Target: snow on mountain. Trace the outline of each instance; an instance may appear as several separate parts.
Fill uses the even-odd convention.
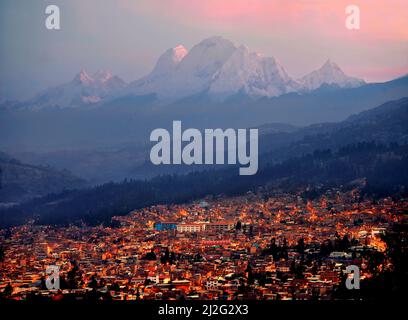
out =
[[[293,92],[301,93],[315,90],[325,84],[330,85],[335,85],[341,88],[356,87],[365,84],[363,80],[347,76],[334,62],[328,61],[319,69],[296,81],[289,76],[281,65],[272,57],[266,57],[256,52],[252,52],[245,46],[236,47],[232,42],[221,37],[212,37],[202,41],[193,47],[189,52],[182,46],[167,50],[159,59],[155,67],[151,73],[139,80],[132,82],[128,89],[130,93],[139,95],[155,93],[161,99],[175,99],[207,91],[211,96],[220,97],[226,97],[240,92],[253,97],[273,97]]]
[[[107,97],[118,93],[126,87],[126,83],[118,77],[106,71],[99,71],[92,75],[88,74],[85,70],[81,70],[74,78],[71,82],[48,89],[38,95],[27,103],[32,109],[39,109],[49,107],[58,107],[62,108],[71,107],[76,107],[84,105],[94,104],[99,102]]]
[[[154,68],[151,73],[144,77],[138,80],[134,81],[130,83],[127,92],[134,94],[149,94],[153,93],[160,94],[165,92],[167,84],[171,82],[176,70],[177,66],[180,62],[188,53],[187,49],[180,45],[173,48],[169,49],[164,53],[160,56]]]
[[[173,58],[181,46],[167,51],[161,56],[152,72],[147,76],[130,84],[129,89],[133,94],[144,94],[155,93],[161,98],[178,98],[206,91],[213,95],[229,96],[243,90],[247,94],[251,96],[276,96],[290,92],[297,91],[300,85],[290,78],[282,67],[271,57],[264,57],[257,53],[251,52],[244,45],[238,48],[230,41],[221,37],[212,37],[202,41],[196,45],[188,52],[183,48],[181,55],[177,55],[178,59]]]
[[[250,52],[246,46],[240,46],[225,63],[215,76],[210,88],[209,93],[217,95],[229,95],[240,92],[243,92],[250,96],[265,96],[269,97],[278,96],[287,93],[297,91],[300,85],[288,76],[283,67],[279,65],[273,57],[265,57],[255,52]]]
[[[192,48],[189,52],[181,50],[181,54],[177,55],[177,59],[173,59],[173,55],[179,52],[176,48],[172,49],[162,55],[152,72],[147,76],[130,84],[128,89],[136,94],[142,94],[155,93],[162,98],[170,98],[187,96],[202,92],[209,88],[214,75],[223,65],[236,49],[232,42],[221,37],[213,37],[204,40]],[[161,63],[162,58],[165,61],[174,61],[174,67],[168,68],[169,63]]]
[[[157,77],[161,76],[168,75],[175,71],[176,67],[180,62],[188,53],[187,49],[183,45],[179,45],[174,48],[168,49],[159,59],[155,67],[149,76],[153,77]]]
[[[190,93],[188,92],[197,93],[208,89],[212,81],[215,74],[224,64],[230,57],[236,49],[236,48],[232,42],[221,37],[212,37],[201,42],[192,48],[188,55],[181,61],[177,69],[177,74],[175,79],[175,83],[178,89],[181,89],[182,96]]]
[[[337,64],[329,60],[327,60],[325,64],[320,68],[306,75],[297,81],[303,86],[304,90],[311,91],[319,88],[323,85],[335,85],[342,88],[352,88],[360,86],[365,84],[364,80],[348,76],[341,70]]]
[[[127,85],[124,81],[106,71],[99,71],[91,75],[82,70],[71,82],[47,90],[32,100],[27,104],[33,108],[38,108],[57,106],[63,108],[95,104],[110,97],[129,95],[139,95],[156,94],[159,99],[168,101],[205,92],[214,97],[225,97],[238,93],[243,93],[252,97],[273,97],[293,92],[303,93],[315,90],[324,85],[333,85],[343,88],[357,87],[366,83],[362,80],[348,76],[333,62],[329,60],[319,69],[308,74],[296,81],[289,76],[281,65],[272,57],[266,57],[256,52],[252,52],[245,46],[236,47],[231,41],[218,36],[205,39],[196,45],[189,51],[181,45],[167,50],[161,55],[152,71],[147,75]]]

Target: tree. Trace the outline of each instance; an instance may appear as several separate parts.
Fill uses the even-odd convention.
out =
[[[351,291],[353,290],[348,290],[346,286],[346,284],[347,274],[342,270],[341,270],[339,282],[335,288],[333,293],[335,298],[342,299],[349,299],[351,296]]]
[[[235,229],[237,230],[241,230],[242,225],[241,221],[237,220],[239,221],[236,223]]]
[[[100,287],[99,286],[99,285],[95,275],[92,275],[92,276],[88,285],[88,287],[93,289],[94,290],[95,290]]]
[[[254,276],[252,270],[252,268],[250,264],[249,263],[245,271],[247,272],[247,283],[249,284],[253,284],[254,282]]]
[[[321,245],[320,250],[320,254],[323,256],[327,256],[333,251],[334,251],[333,245],[330,239],[326,239]]]
[[[12,295],[13,291],[13,288],[10,283],[8,283],[3,292],[3,293],[5,296],[9,296]]]
[[[278,260],[278,245],[277,247],[275,238],[272,238],[270,242],[270,245],[268,249],[264,250],[264,254],[272,255],[274,260]]]
[[[7,228],[5,233],[4,235],[4,239],[10,239],[12,235],[11,229],[9,228]]]
[[[202,261],[203,258],[200,253],[198,253],[195,255],[194,256],[193,260],[196,262]]]
[[[145,255],[142,259],[146,260],[150,260],[152,261],[157,260],[157,258],[156,254],[155,254],[153,249],[151,249],[151,251]]]
[[[286,238],[283,238],[282,244],[279,249],[279,258],[282,259],[287,260],[288,258],[288,249],[287,242]]]
[[[169,264],[173,264],[176,260],[176,255],[172,250],[170,253],[169,260]]]
[[[304,278],[304,274],[303,273],[305,269],[305,266],[302,260],[298,263],[294,260],[293,259],[290,268],[290,272],[294,275],[296,279],[302,279]]]
[[[304,239],[302,238],[301,237],[298,241],[296,248],[296,250],[298,253],[303,255],[304,254],[305,246]]]
[[[1,245],[0,248],[0,262],[3,262],[5,257],[5,251],[3,247]]]
[[[165,263],[169,262],[170,256],[169,248],[167,247],[164,254],[161,256],[160,260],[162,264],[167,264]]]
[[[67,277],[67,287],[70,289],[77,289],[78,287],[79,268],[76,261],[74,261],[72,262],[73,266],[69,272],[68,270]]]
[[[44,276],[42,276],[40,280],[40,289],[43,290],[48,290],[46,285],[46,281]]]

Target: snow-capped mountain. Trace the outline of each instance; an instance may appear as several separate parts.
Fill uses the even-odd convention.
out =
[[[319,69],[298,80],[292,79],[274,57],[266,57],[256,52],[252,52],[245,46],[236,47],[232,42],[221,37],[212,37],[202,41],[193,47],[189,52],[182,46],[167,50],[159,59],[152,72],[141,79],[133,82],[129,85],[128,92],[135,95],[155,93],[160,99],[175,99],[207,91],[210,96],[225,97],[239,92],[254,97],[273,97],[292,92],[297,92],[301,93],[315,90],[325,84],[337,86],[341,88],[357,87],[366,83],[362,80],[347,76],[337,65],[329,60]]]
[[[250,96],[263,96],[272,97],[299,90],[299,84],[289,77],[282,66],[278,64],[276,60],[272,57],[265,57],[255,52],[250,52],[246,46],[239,46],[233,53],[216,74],[211,84],[209,92],[212,94],[230,95],[235,93],[242,92]]]
[[[202,93],[206,93],[210,96],[220,98],[227,97],[241,92],[251,97],[274,97],[293,92],[301,94],[318,89],[324,84],[343,88],[358,87],[366,83],[362,80],[348,76],[333,62],[329,60],[320,68],[297,80],[292,79],[274,57],[266,57],[256,52],[251,52],[247,47],[242,45],[238,47],[228,40],[219,36],[206,39],[195,45],[189,52],[184,46],[179,45],[166,51],[161,55],[152,71],[147,75],[127,85],[123,80],[105,71],[99,71],[91,75],[82,70],[71,82],[49,89],[40,94],[25,105],[37,109],[56,106],[61,108],[91,105],[115,97],[130,95],[143,95],[154,94],[162,101],[176,100],[180,98]]]
[[[300,79],[298,81],[306,91],[311,91],[319,88],[323,85],[335,85],[341,88],[351,88],[358,87],[365,84],[364,80],[348,76],[341,70],[337,64],[329,60],[327,60],[322,66],[322,67],[306,75]]]
[[[153,78],[155,78],[172,74],[175,70],[177,66],[180,62],[188,53],[187,49],[184,46],[180,45],[174,48],[168,49],[159,59],[155,67],[150,75]]]
[[[179,46],[169,49],[164,53],[160,56],[152,72],[146,76],[138,80],[131,82],[128,87],[128,92],[132,94],[151,94],[149,93],[164,94],[165,96],[166,89],[166,85],[172,82],[176,71],[177,66],[183,58],[187,55],[188,51],[183,46],[179,45]]]
[[[155,93],[161,98],[175,98],[192,95],[207,90],[210,86],[215,73],[220,69],[236,49],[232,42],[221,37],[213,37],[204,40],[192,48],[189,52],[182,46],[167,50],[159,59],[155,67],[151,73],[145,77],[130,84],[129,91],[135,94],[142,94]]]
[[[48,89],[38,95],[27,103],[32,109],[39,109],[49,107],[58,107],[62,108],[71,107],[77,107],[97,103],[107,97],[118,93],[126,87],[126,83],[117,76],[113,76],[110,72],[104,71],[99,71],[92,75],[89,75],[86,71],[82,70],[75,76],[73,80],[68,83],[60,85],[56,87]]]
[[[300,85],[289,77],[283,68],[271,57],[266,57],[254,52],[250,52],[248,48],[244,46],[237,47],[230,41],[221,37],[211,37],[194,46],[189,52],[181,46],[168,50],[161,56],[152,72],[147,76],[129,85],[129,91],[134,94],[144,94],[155,93],[162,99],[188,96],[207,91],[210,95],[219,96],[228,96],[239,92],[243,92],[251,96],[277,96],[282,94],[299,90]]]
[[[197,45],[193,47],[183,60],[178,64],[175,80],[175,88],[179,91],[181,95],[187,95],[191,93],[196,93],[204,91],[210,87],[215,75],[231,56],[236,49],[236,48],[232,42],[221,37],[212,37],[201,42]]]

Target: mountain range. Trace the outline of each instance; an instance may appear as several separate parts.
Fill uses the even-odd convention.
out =
[[[241,92],[251,96],[278,96],[283,94],[300,90],[301,85],[289,77],[283,67],[273,57],[263,57],[260,53],[252,52],[245,46],[236,47],[232,42],[221,37],[214,37],[203,40],[189,51],[183,47],[177,46],[178,50],[174,49],[166,51],[160,58],[153,71],[142,79],[131,83],[129,87],[130,92],[137,94],[157,94],[159,98],[168,99],[182,98],[203,92],[207,92],[213,96],[229,96]],[[168,65],[173,66],[168,69]]]
[[[169,128],[173,120],[181,120],[184,128],[240,128],[259,127],[264,131],[277,134],[261,149],[270,151],[287,139],[293,139],[312,129],[314,123],[329,128],[331,122],[340,122],[353,115],[390,101],[406,97],[408,90],[408,76],[381,83],[365,83],[361,80],[345,75],[335,63],[329,60],[318,69],[298,79],[291,78],[277,60],[251,51],[246,46],[236,46],[230,41],[220,37],[213,37],[202,41],[189,50],[180,45],[167,50],[158,60],[152,72],[138,80],[127,83],[118,77],[106,71],[91,73],[82,70],[69,82],[44,91],[29,101],[7,102],[0,106],[0,149],[22,162],[38,166],[50,166],[61,170],[66,169],[93,184],[117,181],[130,177],[146,178],[152,176],[158,170],[145,167],[151,146],[149,142],[150,132],[157,128]],[[287,153],[283,152],[276,153],[282,156]]]
[[[280,126],[273,126],[267,130],[277,131],[290,130],[318,123],[337,122],[391,100],[397,100],[407,96],[408,88],[408,76],[384,83],[368,84],[355,88],[336,88],[325,86],[311,92],[301,94],[295,93],[287,94],[277,97],[254,99],[240,93],[220,101],[212,99],[205,93],[189,97],[166,104],[159,104],[154,95],[136,96],[121,96],[102,103],[73,108],[44,108],[37,110],[26,109],[14,105],[8,108],[0,108],[0,149],[25,163],[37,165],[48,165],[60,169],[66,169],[96,185],[108,181],[119,181],[127,177],[151,177],[153,172],[146,171],[142,164],[149,158],[149,133],[156,128],[169,128],[173,120],[181,120],[184,128],[191,127],[200,129],[209,128],[237,128],[260,127],[265,130],[264,124],[275,123],[283,123],[287,128]],[[276,139],[271,139],[269,144],[274,144]]]
[[[113,76],[110,72],[101,70],[91,75],[82,69],[69,83],[63,84],[53,88],[48,89],[40,93],[35,97],[25,103],[28,106],[33,109],[47,108],[52,107],[58,107],[62,108],[69,107],[76,107],[98,103],[108,97],[111,97],[118,93],[126,87],[126,83],[122,79],[117,76]]]
[[[250,51],[248,47],[242,45],[237,47],[230,41],[221,37],[212,37],[202,41],[188,50],[181,45],[167,50],[161,55],[152,71],[147,75],[128,84],[119,77],[113,75],[107,71],[99,71],[94,74],[90,74],[83,70],[78,73],[72,81],[46,90],[30,100],[23,103],[25,107],[36,109],[52,107],[62,108],[94,105],[108,101],[119,96],[135,95],[140,96],[152,94],[162,101],[171,101],[206,92],[209,96],[222,99],[241,93],[253,98],[268,97],[275,97],[294,92],[303,93],[316,90],[325,85],[334,86],[340,88],[355,88],[365,84],[364,80],[359,79],[346,75],[337,64],[329,60],[318,69],[296,80],[289,76],[282,65],[273,57],[266,57],[259,53]]]

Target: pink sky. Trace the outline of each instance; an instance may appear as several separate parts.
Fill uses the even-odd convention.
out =
[[[182,44],[188,49],[208,37],[223,36],[238,45],[244,44],[252,50],[278,59],[291,77],[298,78],[318,68],[328,59],[334,61],[349,75],[361,78],[369,82],[386,81],[408,74],[408,0],[97,0],[79,0],[61,1],[62,19],[62,32],[49,32],[44,27],[44,1],[24,1],[0,0],[2,17],[0,53],[0,98],[19,99],[32,96],[45,88],[72,78],[74,73],[82,69],[93,71],[107,69],[129,81],[143,77],[152,70],[159,56],[169,48]],[[361,13],[361,29],[352,31],[345,29],[345,7],[350,4],[359,5]]]
[[[124,8],[170,23],[192,29],[224,36],[244,42],[251,48],[266,54],[277,55],[277,58],[289,63],[295,58],[290,51],[302,52],[316,56],[299,62],[317,67],[322,61],[323,56],[334,59],[346,70],[373,81],[386,80],[408,72],[408,0],[290,0],[208,0],[204,1],[184,0],[162,1],[156,0],[142,1],[120,0]],[[345,28],[345,7],[351,4],[359,6],[361,15],[361,30],[351,31]],[[307,71],[307,67],[300,67],[293,66],[293,73],[301,74]],[[301,46],[315,46],[315,50],[305,47],[303,51]],[[321,47],[322,58],[316,52]],[[283,48],[285,41],[287,45]]]
[[[338,37],[342,36],[346,37],[350,36],[350,32],[344,27],[345,13],[346,6],[352,4],[360,7],[362,19],[362,28],[358,34],[368,40],[379,39],[408,40],[408,0],[402,0],[288,0],[208,0],[204,1],[198,0],[181,0],[165,1],[153,0],[137,2],[129,0],[122,0],[125,6],[174,19],[183,21],[187,24],[208,24],[230,29],[239,28],[245,23],[255,30],[261,31],[270,30],[278,31],[283,28],[293,30],[304,28],[323,34],[328,34]]]

